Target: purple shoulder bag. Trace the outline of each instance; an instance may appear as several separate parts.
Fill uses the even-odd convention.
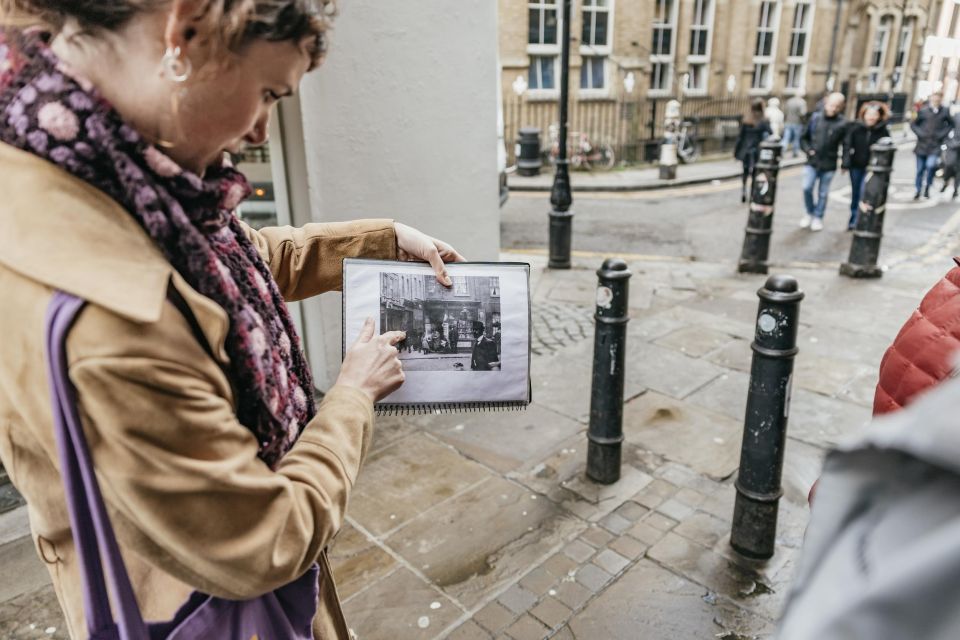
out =
[[[57,291],[47,309],[46,326],[47,368],[53,407],[55,434],[70,521],[82,573],[84,611],[91,640],[206,640],[215,638],[223,640],[312,640],[312,620],[317,609],[318,593],[318,568],[315,564],[300,578],[275,591],[250,600],[233,601],[194,592],[169,621],[156,623],[144,622],[105,507],[77,411],[75,391],[68,377],[65,343],[70,328],[86,301]],[[114,605],[112,608],[105,582],[109,582]]]

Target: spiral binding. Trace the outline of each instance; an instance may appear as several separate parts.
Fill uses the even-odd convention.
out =
[[[455,413],[492,411],[497,412],[525,410],[530,403],[526,401],[513,401],[509,402],[472,402],[425,404],[380,404],[375,407],[377,416],[393,416],[431,414],[450,414]]]

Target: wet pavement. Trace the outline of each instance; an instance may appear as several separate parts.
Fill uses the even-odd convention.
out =
[[[732,261],[712,263],[633,258],[627,364],[624,462],[622,480],[606,488],[584,478],[592,340],[576,333],[577,320],[592,309],[599,257],[579,257],[570,272],[545,271],[542,255],[512,255],[533,263],[534,332],[545,336],[570,331],[569,339],[554,341],[533,358],[534,404],[525,412],[414,416],[381,420],[374,452],[355,489],[346,533],[332,546],[335,571],[347,588],[344,594],[347,619],[359,638],[654,638],[766,638],[772,634],[801,544],[807,517],[806,496],[828,447],[869,423],[876,370],[884,350],[923,294],[951,264],[944,256],[954,248],[953,235],[946,233],[903,254],[880,281],[854,281],[838,277],[835,268],[806,262],[790,268],[807,294],[800,311],[801,324],[775,557],[764,563],[741,558],[728,546],[758,290],[765,277],[736,275]]]

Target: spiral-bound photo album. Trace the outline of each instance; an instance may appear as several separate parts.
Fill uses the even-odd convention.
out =
[[[378,334],[397,330],[406,332],[406,339],[398,346],[405,377],[403,386],[376,405],[379,413],[421,413],[524,408],[531,400],[530,367],[530,310],[529,265],[525,263],[458,263],[446,265],[453,283],[451,287],[441,286],[429,264],[345,258],[343,272],[343,350],[355,342],[365,319],[372,316]]]

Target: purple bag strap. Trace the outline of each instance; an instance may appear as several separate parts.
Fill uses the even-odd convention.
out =
[[[70,522],[78,555],[81,561],[84,611],[91,639],[119,637],[123,640],[144,640],[149,637],[106,510],[78,413],[75,391],[69,379],[66,352],[66,336],[86,301],[57,290],[47,309],[45,341],[47,352],[48,381],[53,405],[54,427]],[[115,623],[104,579],[104,567],[119,615],[119,624]]]

